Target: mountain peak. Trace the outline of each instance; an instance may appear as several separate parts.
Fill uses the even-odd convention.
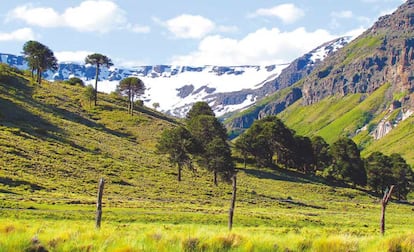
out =
[[[414,24],[414,0],[409,0],[403,4],[395,11],[391,14],[380,17],[371,28],[366,31],[366,33],[376,33],[385,32],[393,34],[397,33],[409,33],[410,28],[412,31]]]

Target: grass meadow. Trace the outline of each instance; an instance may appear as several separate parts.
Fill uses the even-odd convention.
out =
[[[387,208],[385,237],[379,234],[380,208],[380,195],[374,195],[362,188],[353,188],[347,185],[329,183],[321,178],[279,168],[258,169],[251,163],[245,168],[238,163],[238,186],[233,231],[227,229],[227,219],[231,196],[231,185],[221,182],[217,187],[213,185],[211,173],[199,168],[196,173],[184,170],[182,182],[176,182],[177,171],[165,156],[157,154],[155,145],[162,130],[179,123],[155,111],[142,107],[132,117],[127,114],[125,101],[113,95],[99,94],[98,107],[93,107],[82,97],[83,87],[59,83],[32,84],[24,76],[16,75],[0,81],[0,251],[367,251],[414,251],[414,213],[413,194],[406,203],[392,201]],[[101,229],[96,229],[94,224],[98,181],[105,178],[102,225]]]

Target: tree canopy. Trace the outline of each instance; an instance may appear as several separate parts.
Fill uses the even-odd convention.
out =
[[[177,165],[178,169],[178,173],[177,177],[178,181],[182,181],[181,180],[182,167],[188,167],[191,171],[193,169],[191,154],[196,152],[197,147],[194,139],[188,130],[184,126],[180,126],[174,128],[163,131],[163,132],[156,146],[157,150],[161,153],[168,154],[169,158],[172,163]]]
[[[332,157],[332,163],[330,171],[330,175],[336,179],[341,180],[359,185],[366,185],[367,177],[364,165],[362,160],[360,156],[360,152],[357,146],[351,139],[347,138],[341,138],[332,144],[330,149],[330,153]]]
[[[189,112],[187,116],[187,125],[189,130],[196,140],[200,148],[197,154],[197,160],[200,165],[213,172],[213,181],[216,186],[218,183],[218,174],[228,182],[234,172],[234,166],[231,154],[231,149],[227,142],[227,131],[223,124],[215,117],[213,111],[206,102],[197,102]]]
[[[288,166],[293,166],[300,163],[294,154],[295,150],[295,138],[292,131],[284,125],[282,121],[275,116],[270,116],[254,122],[251,127],[238,138],[236,142],[236,147],[239,151],[253,156],[259,166],[272,166],[274,158],[275,156],[277,164]]]
[[[186,118],[191,121],[194,118],[200,115],[216,116],[215,115],[213,111],[209,105],[205,102],[199,101],[194,104],[188,113],[187,112]]]
[[[186,127],[182,126],[167,130],[164,130],[161,137],[158,142],[157,147],[160,153],[165,153],[169,155],[170,161],[178,165],[178,180],[181,180],[181,170],[183,166],[192,167],[192,160],[195,159],[199,166],[213,172],[213,183],[218,186],[218,178],[219,176],[229,183],[235,173],[235,167],[232,156],[230,146],[227,141],[227,132],[223,124],[215,117],[213,112],[207,103],[202,102],[198,102],[190,110],[187,116],[186,123]]]
[[[30,40],[26,42],[23,47],[23,53],[27,61],[32,73],[32,78],[34,78],[34,73],[36,70],[36,82],[40,84],[41,82],[43,72],[50,69],[53,70],[58,70],[58,63],[56,58],[52,50],[47,47],[39,42]]]
[[[296,135],[294,132],[284,125],[282,121],[275,116],[268,116],[254,122],[251,127],[238,137],[235,142],[235,149],[244,157],[246,167],[246,161],[250,156],[254,160],[259,167],[273,167],[275,164],[282,168],[295,169],[304,173],[313,173],[324,177],[329,180],[341,181],[362,186],[368,185],[374,192],[381,193],[391,185],[395,185],[395,191],[399,199],[405,199],[408,193],[413,190],[414,178],[414,172],[401,155],[397,154],[387,156],[379,152],[375,152],[365,159],[362,159],[357,145],[350,138],[340,138],[330,146],[321,136],[316,136],[311,139],[305,136]]]
[[[144,94],[145,88],[145,86],[142,80],[136,77],[128,77],[126,78],[121,80],[117,88],[117,89],[121,94],[122,95],[126,95],[128,98],[128,111],[132,116],[133,114],[134,104],[134,100],[135,98],[140,96],[140,95]]]

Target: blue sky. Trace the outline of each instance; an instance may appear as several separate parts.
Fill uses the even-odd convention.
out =
[[[4,53],[21,54],[23,43],[29,40],[36,40],[46,45],[53,50],[59,61],[82,61],[87,54],[96,52],[104,54],[111,58],[116,65],[129,66],[163,64],[196,65],[265,65],[289,62],[324,42],[343,35],[357,35],[372,25],[380,16],[391,13],[405,1],[401,0],[293,0],[289,1],[267,0],[180,0],[173,1],[163,0],[61,0],[57,1],[35,0],[2,1],[0,11],[0,52]]]

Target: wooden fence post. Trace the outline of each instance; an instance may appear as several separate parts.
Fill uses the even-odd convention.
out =
[[[232,192],[231,205],[229,211],[229,215],[228,226],[230,232],[232,230],[233,220],[235,204],[236,200],[237,182],[237,177],[235,173],[232,178]]]
[[[384,235],[385,231],[385,213],[386,207],[391,196],[392,191],[394,187],[392,184],[388,191],[388,188],[385,190],[384,195],[381,201],[381,219],[380,223],[381,235]]]
[[[102,200],[104,185],[104,180],[102,177],[99,182],[98,194],[97,199],[97,203],[96,220],[96,228],[99,229],[101,225],[102,211]]]

